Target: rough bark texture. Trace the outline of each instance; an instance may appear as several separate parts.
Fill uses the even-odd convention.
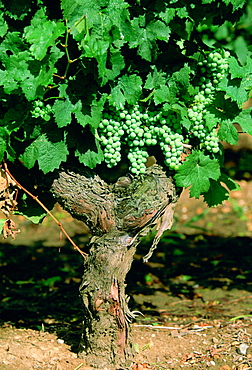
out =
[[[58,201],[76,218],[84,221],[90,228],[93,235],[91,239],[89,253],[84,262],[84,273],[80,291],[84,306],[84,324],[79,356],[85,358],[87,364],[101,369],[120,368],[127,369],[132,361],[133,352],[130,339],[130,322],[134,315],[128,308],[125,292],[125,277],[131,266],[136,248],[139,241],[139,237],[155,226],[157,230],[152,246],[145,260],[150,257],[163,232],[171,227],[174,207],[177,201],[176,189],[171,178],[167,177],[160,167],[155,165],[147,169],[146,174],[133,178],[129,176],[119,178],[115,184],[109,185],[98,176],[88,171],[81,174],[71,171],[60,172],[58,177],[53,184],[53,192]]]

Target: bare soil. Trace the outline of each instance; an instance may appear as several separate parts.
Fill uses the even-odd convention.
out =
[[[231,199],[221,206],[208,210],[202,200],[189,199],[186,190],[182,195],[176,210],[174,228],[165,234],[156,252],[147,264],[142,263],[142,258],[148,251],[151,241],[151,236],[144,239],[138,251],[127,281],[131,310],[141,312],[133,324],[133,343],[136,354],[132,370],[184,369],[243,370],[252,368],[252,241],[251,237],[252,225],[252,182],[240,181],[241,190],[233,193]],[[59,233],[58,227],[47,216],[41,225],[34,225],[19,216],[15,216],[15,221],[22,232],[13,240],[5,239],[0,246],[0,271],[2,275],[0,301],[0,369],[17,370],[37,369],[44,370],[91,370],[92,368],[85,365],[85,359],[77,358],[78,342],[81,330],[81,304],[78,294],[78,286],[81,280],[82,270],[82,258]],[[88,230],[85,225],[72,219],[67,213],[56,207],[53,212],[67,230],[79,247],[84,250],[88,240]]]

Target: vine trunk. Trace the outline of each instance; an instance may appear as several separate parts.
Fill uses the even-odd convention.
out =
[[[172,178],[167,177],[160,166],[152,165],[144,175],[134,177],[128,176],[120,177],[114,184],[109,185],[97,175],[88,170],[81,173],[77,171],[60,171],[53,183],[52,191],[60,204],[76,218],[85,222],[90,228],[92,235],[89,245],[89,252],[84,261],[84,272],[80,290],[84,308],[83,313],[83,330],[79,348],[79,356],[85,359],[87,365],[93,366],[101,369],[129,368],[132,363],[134,354],[131,342],[130,324],[136,314],[128,309],[128,298],[125,293],[125,277],[131,266],[140,236],[145,235],[151,228],[155,227],[157,232],[149,252],[143,260],[148,261],[163,232],[171,227],[173,218],[173,211],[178,198]]]

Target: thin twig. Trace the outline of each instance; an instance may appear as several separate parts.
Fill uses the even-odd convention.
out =
[[[136,324],[135,327],[147,327],[153,329],[158,329],[175,330],[182,330],[185,328],[183,327],[174,327],[164,326],[150,325]],[[189,332],[197,332],[202,331],[209,328],[210,328],[214,327],[210,325],[209,326],[199,327],[193,328],[188,331]]]
[[[9,171],[6,163],[4,161],[3,166],[4,164],[4,169],[5,171],[16,184],[16,185],[26,193],[41,206],[54,221],[59,227],[62,232],[77,251],[84,257],[88,256],[87,255],[87,253],[83,252],[74,242],[66,231],[62,225],[50,211],[40,200],[29,191],[20,184]]]
[[[185,148],[191,149],[192,147],[192,145],[188,144],[182,143],[182,146]]]
[[[165,326],[149,325],[139,324],[135,324],[134,327],[145,327],[153,329],[159,329],[174,330],[181,330],[181,328],[179,327],[173,327]]]
[[[82,368],[83,364],[82,362],[81,364],[77,366],[74,370],[76,370],[80,369],[81,366]]]

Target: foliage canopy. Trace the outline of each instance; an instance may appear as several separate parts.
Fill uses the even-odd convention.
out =
[[[242,111],[242,105],[248,98],[252,85],[252,74],[251,49],[249,43],[252,27],[250,19],[252,2],[242,0],[194,0],[189,2],[181,0],[127,0],[64,0],[51,2],[44,0],[32,0],[12,1],[2,0],[0,4],[0,92],[1,100],[0,127],[0,160],[20,161],[27,169],[38,168],[45,174],[59,168],[61,164],[73,161],[99,171],[104,160],[104,149],[101,144],[99,128],[104,112],[110,109],[119,110],[140,104],[146,110],[173,113],[180,123],[180,129],[190,133],[194,125],[189,113],[199,89],[202,72],[201,62],[210,52],[228,50],[231,54],[227,59],[228,66],[225,74],[216,84],[216,92],[205,116],[205,123],[210,131],[218,131],[218,139],[236,145],[239,135],[233,123],[238,123],[243,131],[252,134],[251,108]],[[184,157],[181,167],[168,170],[175,177],[177,185],[183,187],[191,186],[190,195],[197,198],[202,194],[209,205],[215,205],[228,198],[228,192],[222,184],[231,190],[236,186],[222,171],[223,156],[222,149],[215,153],[207,153],[204,146],[194,138],[189,144],[191,149]],[[150,147],[149,155],[155,154],[156,147]],[[120,171],[120,163],[113,171]]]

